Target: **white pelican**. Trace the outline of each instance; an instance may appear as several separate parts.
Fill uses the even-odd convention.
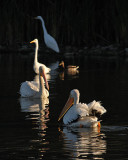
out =
[[[65,125],[67,125],[71,127],[95,127],[99,126],[100,128],[100,121],[98,121],[98,116],[103,114],[107,111],[106,110],[103,106],[101,106],[100,102],[96,102],[95,100],[87,105],[88,104],[80,103],[79,102],[79,98],[80,94],[78,90],[76,89],[72,89],[74,90],[71,90],[69,98],[66,104],[62,110],[59,117],[58,122],[63,116],[63,121]]]
[[[45,70],[43,66],[40,66],[39,71],[39,76],[40,74],[39,80],[39,84],[33,81],[26,81],[21,84],[20,91],[21,97],[25,97],[36,98],[45,98],[49,96],[49,91],[48,93],[49,87],[45,74]],[[46,88],[48,89],[45,89],[44,82],[45,80]]]
[[[45,71],[45,73],[49,73],[51,70],[51,69],[45,66],[45,65],[38,62],[38,47],[39,49],[38,39],[35,39],[29,43],[35,43],[36,44],[35,53],[34,63],[33,68],[36,74],[39,74],[39,67],[42,66],[43,66],[43,67]]]
[[[48,33],[46,29],[44,21],[42,17],[40,16],[38,16],[34,19],[39,19],[41,21],[44,33],[44,41],[47,47],[55,51],[55,52],[59,52],[59,48],[57,43],[55,39],[50,35]]]

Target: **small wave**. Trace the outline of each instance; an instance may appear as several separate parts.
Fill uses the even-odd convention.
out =
[[[101,131],[111,131],[109,132],[114,131],[123,131],[127,130],[128,132],[128,126],[102,126],[101,129]]]

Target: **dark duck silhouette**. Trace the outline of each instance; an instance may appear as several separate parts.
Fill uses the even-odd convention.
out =
[[[61,61],[59,64],[59,70],[62,71],[68,70],[66,71],[71,72],[75,71],[76,72],[79,68],[79,66],[71,65],[69,65],[65,67],[64,61]]]

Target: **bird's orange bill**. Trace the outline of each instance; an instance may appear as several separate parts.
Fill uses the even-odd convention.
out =
[[[101,125],[100,120],[98,123],[98,131],[100,134]]]
[[[74,102],[74,98],[70,98],[70,96],[66,103],[59,116],[58,121],[60,121],[60,120],[65,114],[73,104]]]
[[[99,120],[98,125],[98,127],[101,128],[101,124]]]
[[[34,43],[35,41],[34,40],[29,43]]]
[[[45,73],[43,71],[42,75],[44,79],[46,86],[46,87],[49,91],[49,86],[47,81]]]

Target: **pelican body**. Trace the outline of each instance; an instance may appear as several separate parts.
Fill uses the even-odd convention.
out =
[[[88,104],[88,105],[84,103],[79,103],[79,98],[80,94],[78,90],[77,89],[73,89],[70,93],[70,95],[67,102],[61,112],[58,121],[63,117],[63,123],[71,127],[95,127],[99,126],[100,128],[100,122],[97,117],[105,113],[106,111],[106,109],[102,106],[101,106],[100,102],[95,101],[95,100]]]
[[[39,74],[39,67],[42,66],[43,66],[43,67],[45,71],[45,73],[49,73],[51,70],[51,69],[47,67],[43,64],[38,62],[38,47],[39,49],[38,39],[35,39],[29,43],[35,43],[36,47],[35,48],[35,54],[34,61],[33,68],[36,74]]]
[[[34,98],[45,98],[49,96],[49,91],[48,93],[49,87],[46,77],[45,72],[45,70],[43,66],[40,66],[39,69],[39,84],[33,81],[26,81],[21,84],[20,91],[21,97]],[[45,80],[46,87],[45,89],[44,82]]]
[[[41,21],[43,30],[44,32],[44,41],[47,47],[53,50],[58,53],[59,52],[59,48],[57,43],[55,39],[50,35],[49,35],[45,26],[45,24],[43,18],[40,16],[38,16],[34,19],[39,19]]]

